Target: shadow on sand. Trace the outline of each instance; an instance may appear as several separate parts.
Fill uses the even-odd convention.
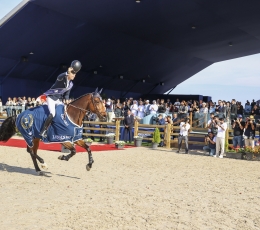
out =
[[[7,164],[3,163],[0,163],[0,171],[6,171],[12,173],[17,173],[31,175],[35,176],[39,176],[39,174],[34,170],[36,169],[28,168],[24,168],[17,166],[11,166]],[[40,176],[51,177],[53,177],[50,175],[55,175],[61,177],[65,177],[75,179],[81,179],[81,178],[69,176],[64,175],[60,174],[53,174],[50,172],[42,171],[43,173],[44,174]]]

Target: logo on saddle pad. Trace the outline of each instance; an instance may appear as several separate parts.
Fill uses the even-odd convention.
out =
[[[52,135],[52,138],[58,140],[62,141],[65,140],[72,138],[72,136],[60,135]]]
[[[70,126],[69,125],[64,114],[61,114],[61,117],[63,121],[66,126]]]

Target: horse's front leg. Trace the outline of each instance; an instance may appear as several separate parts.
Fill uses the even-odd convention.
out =
[[[57,158],[61,160],[65,160],[67,161],[73,156],[76,154],[76,150],[73,144],[69,142],[65,142],[61,144],[66,148],[69,149],[71,153],[65,156],[63,155],[62,155]]]
[[[30,155],[32,159],[36,172],[39,173],[40,176],[41,172],[41,171],[36,160],[36,156],[33,151],[33,146],[32,148],[28,146],[27,147],[27,151]]]
[[[79,140],[75,142],[76,144],[84,148],[88,151],[89,161],[89,162],[86,166],[87,171],[89,171],[92,167],[92,165],[94,162],[91,151],[90,147],[82,140]]]

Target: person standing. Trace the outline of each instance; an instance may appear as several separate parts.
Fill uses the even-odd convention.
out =
[[[144,116],[146,116],[150,114],[150,107],[149,100],[147,100],[145,101],[144,110]]]
[[[237,117],[236,121],[235,119],[232,126],[233,130],[233,136],[234,134],[233,141],[233,147],[236,148],[239,146],[241,149],[243,146],[243,135],[245,124],[246,123],[242,121],[242,115],[239,114]]]
[[[153,104],[151,106],[150,104],[149,111],[150,109],[150,114],[156,115],[154,114],[156,114],[158,109],[158,105],[157,105],[155,100],[153,100]]]
[[[190,128],[189,120],[190,122],[189,118],[186,117],[183,122],[180,123],[180,131],[178,139],[178,149],[177,153],[179,153],[182,145],[182,142],[184,139],[185,143],[185,153],[188,154],[188,132]]]
[[[133,142],[132,141],[132,129],[134,126],[134,116],[132,114],[130,109],[128,109],[127,114],[127,115],[124,119],[124,127],[125,125],[124,134],[124,140],[126,143],[128,138],[129,139],[129,143]]]
[[[144,108],[143,101],[138,102],[141,104],[138,106],[138,113],[137,115],[141,120],[144,116]]]
[[[131,108],[131,111],[135,118],[135,116],[137,116],[138,107],[137,102],[135,99],[133,102],[133,106],[132,104],[130,108]]]
[[[245,147],[250,147],[254,148],[255,144],[255,139],[254,141],[255,135],[255,129],[256,125],[254,121],[254,116],[251,115],[249,118],[247,118],[245,125],[244,137],[245,139]]]
[[[217,116],[216,121],[216,127],[218,128],[218,132],[216,138],[216,155],[213,156],[216,157],[223,158],[224,153],[225,141],[225,133],[227,128],[227,124],[224,122],[224,118],[223,117],[219,118]],[[220,156],[219,154],[220,152]]]
[[[120,103],[120,99],[117,99],[117,103],[115,105],[115,109],[114,114],[115,112],[115,117],[121,117],[122,113],[122,104]]]

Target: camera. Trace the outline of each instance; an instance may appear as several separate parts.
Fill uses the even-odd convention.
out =
[[[153,121],[158,122],[159,122],[159,118],[157,117],[153,117]]]
[[[205,138],[209,137],[208,133],[206,136],[205,134]]]

